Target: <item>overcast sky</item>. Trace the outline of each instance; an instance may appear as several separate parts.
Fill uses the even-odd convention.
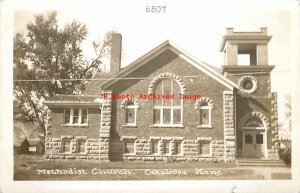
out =
[[[282,105],[283,96],[290,93],[290,74],[292,43],[292,32],[293,22],[291,12],[291,6],[287,4],[264,3],[256,1],[242,1],[229,4],[224,4],[206,1],[204,4],[197,1],[184,1],[185,3],[157,1],[149,4],[147,0],[127,2],[113,1],[104,3],[92,4],[84,3],[84,1],[77,0],[67,5],[57,4],[49,3],[51,4],[30,5],[24,4],[19,6],[19,10],[15,11],[15,32],[21,32],[26,28],[26,24],[38,13],[45,13],[48,9],[58,11],[58,21],[60,25],[76,20],[86,24],[89,31],[88,38],[84,45],[85,55],[88,57],[92,56],[92,41],[103,37],[106,32],[110,30],[114,30],[120,32],[123,38],[123,48],[125,52],[123,55],[122,66],[126,66],[161,43],[166,40],[170,40],[189,53],[198,59],[212,65],[219,67],[223,65],[223,53],[219,52],[220,43],[226,27],[234,27],[236,31],[259,31],[259,27],[268,27],[268,33],[272,38],[269,44],[269,64],[276,66],[272,73],[272,90],[278,92],[279,96],[279,106]],[[167,5],[166,13],[146,13],[146,5]]]

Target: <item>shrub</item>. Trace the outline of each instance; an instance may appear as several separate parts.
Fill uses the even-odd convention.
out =
[[[285,163],[287,165],[291,165],[291,149],[289,148],[280,148],[279,151],[279,155],[280,159],[282,159]]]

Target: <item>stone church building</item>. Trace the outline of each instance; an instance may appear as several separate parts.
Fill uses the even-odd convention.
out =
[[[261,28],[259,32],[237,32],[228,27],[226,33],[221,42],[220,51],[224,53],[224,65],[219,69],[196,59],[169,41],[165,41],[124,68],[120,68],[121,58],[122,36],[118,33],[112,34],[111,65],[110,73],[98,72],[93,78],[82,95],[56,95],[45,102],[51,111],[48,115],[45,144],[45,158],[49,160],[60,159],[102,161],[188,161],[211,162],[227,162],[234,161],[238,158],[253,158],[267,160],[278,160],[278,152],[277,95],[271,91],[271,81],[270,74],[274,66],[268,64],[268,43],[271,39],[266,28]],[[247,56],[249,60],[248,65],[240,64],[238,59],[241,55]]]

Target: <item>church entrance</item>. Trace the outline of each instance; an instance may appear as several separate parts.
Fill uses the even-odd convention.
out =
[[[243,157],[257,158],[261,158],[265,157],[265,148],[266,144],[265,135],[265,131],[258,130],[252,129],[249,130],[245,129],[243,133],[243,142],[244,146],[243,151]]]
[[[243,146],[242,151],[242,157],[249,158],[267,158],[267,131],[268,125],[267,120],[263,114],[256,112],[252,112],[247,114],[241,119],[240,127],[242,131],[242,142]]]

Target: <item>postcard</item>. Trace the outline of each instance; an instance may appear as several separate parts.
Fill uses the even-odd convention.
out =
[[[183,191],[198,192],[226,192],[230,193],[255,192],[300,192],[299,157],[298,102],[299,59],[300,55],[299,1],[265,1],[230,1],[226,2],[216,1],[113,1],[88,2],[75,0],[71,1],[1,1],[1,104],[2,108],[1,151],[1,177],[0,192],[179,192]]]

